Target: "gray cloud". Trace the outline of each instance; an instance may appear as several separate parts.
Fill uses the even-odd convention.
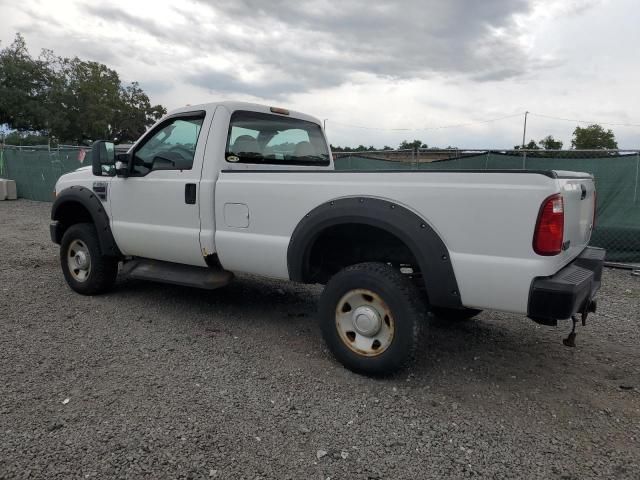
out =
[[[208,90],[226,94],[231,94],[235,93],[252,95],[257,97],[278,99],[283,97],[285,92],[288,94],[306,90],[301,83],[282,81],[268,81],[252,83],[240,80],[231,73],[220,72],[213,70],[202,70],[188,75],[184,78],[192,84]]]
[[[159,42],[187,48],[194,57],[221,55],[236,66],[230,71],[210,62],[202,61],[179,70],[183,80],[214,91],[245,93],[266,97],[340,85],[358,73],[367,73],[396,79],[425,78],[434,75],[462,75],[477,81],[497,81],[526,74],[530,69],[545,67],[544,63],[527,52],[518,41],[519,30],[514,21],[514,15],[529,12],[531,5],[529,0],[485,0],[481,2],[462,0],[412,0],[382,3],[360,0],[298,1],[220,0],[216,1],[196,0],[197,7],[216,17],[214,22],[205,22],[192,9],[173,7],[182,22],[152,20],[133,15],[117,7],[86,4],[85,11],[96,17],[149,35]],[[150,60],[138,52],[131,51],[147,64]]]

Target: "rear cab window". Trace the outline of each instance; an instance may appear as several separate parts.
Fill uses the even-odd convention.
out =
[[[330,166],[330,161],[329,153],[323,133],[319,125],[309,121],[278,115],[247,111],[235,111],[231,117],[225,155],[226,161],[232,163],[266,164],[277,165]]]

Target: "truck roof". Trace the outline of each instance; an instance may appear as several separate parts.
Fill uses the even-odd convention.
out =
[[[253,111],[270,114],[275,113],[270,109],[275,108],[282,108],[271,105],[266,105],[248,102],[232,101],[222,101],[218,102],[205,103],[194,105],[188,105],[174,109],[168,112],[169,115],[178,113],[189,112],[196,110],[203,110],[211,113],[216,107],[221,106],[229,110],[231,113],[237,110]],[[287,116],[312,122],[322,126],[321,121],[317,118],[303,113],[287,109],[289,113]]]

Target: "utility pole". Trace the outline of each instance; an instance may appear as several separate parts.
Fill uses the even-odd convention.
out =
[[[328,119],[326,118],[324,119],[323,120],[323,129],[326,133],[326,123]]]
[[[526,148],[525,147],[526,128],[527,126],[527,116],[529,112],[527,111],[525,112],[524,121],[524,125],[522,141],[522,149]]]

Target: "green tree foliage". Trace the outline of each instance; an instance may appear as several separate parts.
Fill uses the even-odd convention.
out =
[[[345,147],[330,145],[332,151],[335,152],[359,152],[376,151],[377,149],[373,146],[368,146],[360,145],[356,147]]]
[[[586,127],[577,126],[573,133],[572,144],[572,148],[577,149],[617,149],[618,145],[613,132],[610,128],[606,130],[601,126],[597,124],[593,124]]]
[[[167,111],[161,104],[152,106],[148,97],[136,81],[127,86],[123,85],[117,72],[100,63],[73,58],[56,57],[51,51],[44,50],[37,59],[32,58],[28,51],[23,37],[18,33],[13,43],[8,47],[0,51],[0,124],[7,124],[8,128],[45,134],[64,142],[80,142],[99,139],[113,139],[121,141],[134,140]]]
[[[11,145],[46,145],[50,139],[48,137],[37,134],[30,134],[26,132],[21,132],[16,130],[10,133],[4,137],[4,143]]]
[[[401,150],[409,150],[407,149],[415,150],[419,148],[428,148],[428,145],[419,140],[416,139],[412,141],[404,140],[402,141],[398,148]]]
[[[536,150],[540,149],[540,148],[536,142],[532,139],[523,147],[519,145],[514,146],[514,150],[518,150],[522,148],[529,150]]]
[[[546,150],[560,150],[563,146],[563,142],[555,139],[551,134],[542,139],[538,142],[541,147]]]
[[[38,131],[46,128],[48,113],[47,109],[49,92],[52,82],[52,73],[45,60],[32,58],[27,49],[25,39],[18,33],[12,44],[6,48],[0,51],[0,124],[7,124],[13,129]]]

